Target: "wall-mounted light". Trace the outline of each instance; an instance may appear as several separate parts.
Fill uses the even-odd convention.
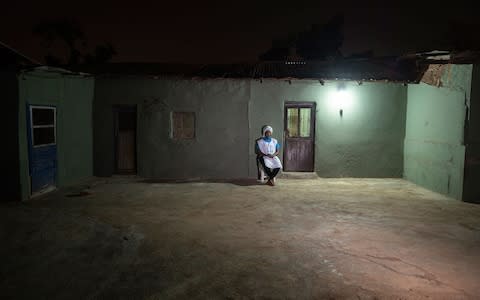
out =
[[[339,109],[339,113],[340,117],[343,117],[343,111],[345,99],[346,95],[345,96],[346,92],[344,91],[338,91],[337,94],[337,98]]]
[[[353,112],[355,108],[355,104],[353,100],[354,96],[354,90],[359,87],[355,85],[349,85],[344,82],[337,82],[329,91],[327,96],[328,100],[327,102],[329,111],[336,116],[338,114],[341,119],[344,115],[344,113],[351,111]]]
[[[350,97],[349,93],[346,89],[346,85],[343,83],[342,83],[338,85],[337,89],[336,96],[335,96],[339,111],[340,118],[341,117],[343,117],[343,111],[345,107],[350,101]]]

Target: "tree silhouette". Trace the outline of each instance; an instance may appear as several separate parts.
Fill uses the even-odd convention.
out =
[[[321,60],[332,57],[342,57],[340,50],[344,39],[343,31],[344,19],[343,15],[339,14],[334,17],[326,23],[322,24],[314,24],[308,30],[294,34],[290,34],[286,38],[272,41],[272,47],[260,56],[260,60],[285,60],[290,56],[295,54],[307,60]],[[292,53],[292,49],[295,49],[294,53]]]
[[[76,65],[82,63],[99,63],[109,61],[116,53],[114,47],[109,43],[96,46],[93,54],[82,54],[78,47],[86,47],[87,44],[86,37],[79,23],[73,20],[61,19],[63,20],[44,21],[34,26],[33,31],[35,35],[40,36],[43,40],[47,49],[51,49],[54,42],[59,41],[65,44],[68,52],[65,56],[66,60],[63,64],[70,65]],[[45,60],[48,65],[60,66],[64,60],[50,53],[48,53]]]
[[[113,56],[117,54],[116,50],[114,48],[110,43],[106,43],[105,45],[98,45],[95,47],[94,54],[89,54],[85,55],[85,63],[90,64],[99,63],[103,63],[109,61]]]
[[[33,31],[34,34],[40,36],[46,42],[47,48],[51,47],[53,43],[57,40],[64,42],[67,47],[69,52],[67,60],[67,64],[71,65],[79,63],[80,55],[80,51],[77,50],[77,43],[85,39],[85,36],[80,26],[77,22],[69,20],[56,20],[52,21],[48,21],[40,23],[34,26]],[[53,62],[57,62],[61,59],[56,58],[51,54],[49,54],[49,60]]]

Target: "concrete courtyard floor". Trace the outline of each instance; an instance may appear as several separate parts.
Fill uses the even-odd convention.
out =
[[[85,185],[63,189],[23,203],[5,203],[0,205],[0,299],[204,299],[208,298],[241,299],[480,299],[480,206],[450,199],[400,179],[337,179],[279,180],[276,187],[250,184],[245,181],[229,183],[157,183],[140,178],[94,179]]]

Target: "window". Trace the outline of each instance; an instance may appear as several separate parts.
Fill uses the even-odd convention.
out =
[[[291,108],[287,108],[287,129],[288,137],[311,137],[311,120],[312,108],[308,107],[293,107],[295,108],[289,107]]]
[[[172,112],[172,139],[195,139],[195,112]]]
[[[31,106],[30,109],[31,124],[32,134],[32,145],[36,147],[48,145],[52,145],[56,144],[56,109],[53,107],[45,107]]]
[[[298,135],[298,117],[299,119],[298,113],[298,109],[296,108],[288,108],[287,111],[287,118],[288,122],[287,127],[289,135],[289,137],[297,137]]]
[[[311,114],[311,108],[300,108],[300,137],[309,137],[310,135]]]

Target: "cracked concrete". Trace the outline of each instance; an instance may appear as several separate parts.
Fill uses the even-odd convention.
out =
[[[480,206],[457,201],[432,192],[400,179],[311,179],[305,180],[279,179],[275,188],[255,184],[249,181],[217,182],[157,183],[136,178],[95,179],[84,185],[61,190],[27,202],[2,204],[0,211],[0,255],[4,258],[0,268],[0,299],[119,299],[224,298],[233,299],[258,298],[281,299],[476,299],[480,293]]]

